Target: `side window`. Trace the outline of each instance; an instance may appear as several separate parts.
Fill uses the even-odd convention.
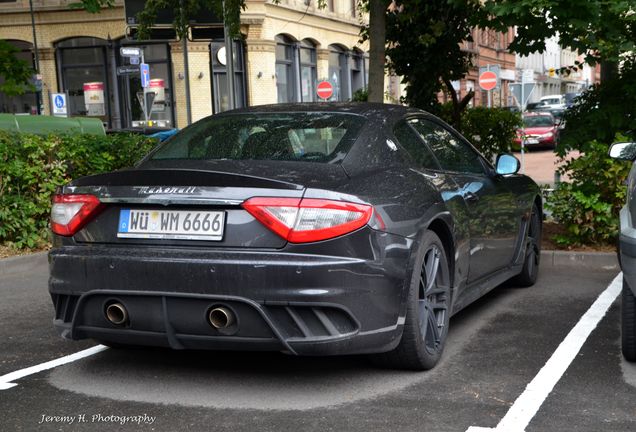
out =
[[[480,156],[468,145],[441,126],[424,119],[411,119],[409,122],[431,149],[444,170],[459,172],[465,172],[479,174],[485,174],[484,167],[480,160]]]
[[[431,151],[422,141],[416,132],[405,122],[401,122],[394,128],[394,135],[402,146],[409,154],[417,164],[423,168],[430,169],[440,169],[440,168]]]

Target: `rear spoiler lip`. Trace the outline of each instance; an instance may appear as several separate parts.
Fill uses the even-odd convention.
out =
[[[279,188],[291,190],[303,190],[305,186],[281,180],[232,172],[189,169],[158,168],[150,169],[130,169],[89,176],[72,181],[67,187],[99,186],[116,186],[139,187],[149,186],[166,187],[256,187]],[[211,180],[215,177],[219,178],[233,178],[243,184],[230,185],[222,184],[207,184],[203,180],[206,176]],[[181,177],[177,179],[161,181],[165,178]]]

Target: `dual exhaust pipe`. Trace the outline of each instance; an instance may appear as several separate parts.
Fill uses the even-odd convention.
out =
[[[107,320],[111,323],[117,326],[122,326],[127,323],[129,318],[128,313],[126,309],[123,304],[116,302],[111,304],[107,306],[105,312]]]
[[[216,329],[226,329],[232,326],[236,322],[236,318],[234,312],[228,308],[223,306],[216,306],[211,309],[208,314],[207,318],[210,325]]]
[[[223,306],[216,306],[209,310],[207,317],[208,322],[214,329],[226,329],[232,326],[236,321],[236,317],[233,311],[227,307]],[[105,314],[108,321],[114,325],[119,326],[125,325],[129,320],[129,315],[125,307],[122,303],[116,302],[108,305],[105,310]]]

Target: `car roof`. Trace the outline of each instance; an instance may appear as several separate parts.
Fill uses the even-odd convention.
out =
[[[421,110],[400,105],[364,102],[314,102],[310,103],[286,103],[252,106],[224,112],[217,115],[253,114],[278,113],[303,112],[327,112],[357,114],[366,117],[371,120],[396,120],[410,114],[430,114]]]

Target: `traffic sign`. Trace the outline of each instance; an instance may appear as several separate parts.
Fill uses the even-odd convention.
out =
[[[141,86],[144,88],[148,87],[150,80],[149,64],[143,63],[141,64],[140,65],[140,70]]]
[[[333,85],[328,81],[322,81],[318,83],[317,88],[317,93],[318,97],[324,100],[326,100],[332,97],[333,93]]]
[[[133,47],[120,47],[120,55],[123,57],[141,57],[142,53],[142,52],[141,48]]]
[[[498,83],[497,73],[490,71],[484,71],[479,77],[479,85],[482,90],[489,91],[497,87]]]
[[[67,97],[66,93],[51,93],[51,102],[52,100],[51,107],[52,115],[57,116],[68,117]]]
[[[121,66],[117,67],[117,75],[121,76],[122,75],[128,75],[139,74],[140,72],[140,67],[138,66],[132,65],[130,66]]]

